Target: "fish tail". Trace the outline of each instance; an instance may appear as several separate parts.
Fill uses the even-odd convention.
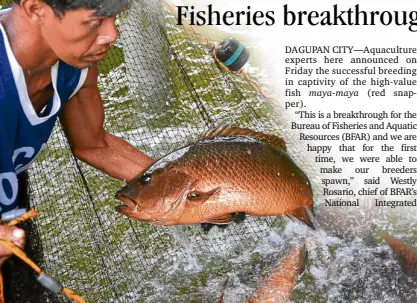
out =
[[[301,221],[314,230],[316,230],[316,229],[313,223],[313,220],[311,211],[306,207],[300,207],[288,213],[285,214],[292,219],[292,218],[296,218],[297,220]]]

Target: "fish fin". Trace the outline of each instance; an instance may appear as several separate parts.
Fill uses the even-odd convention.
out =
[[[228,227],[228,224],[217,224],[205,223],[201,223],[200,225],[204,232],[209,232],[213,227],[217,226],[217,228],[222,229],[224,229]]]
[[[206,223],[201,223],[200,225],[204,232],[208,232],[215,226],[214,224]]]
[[[217,137],[238,136],[246,136],[255,137],[262,140],[267,142],[280,149],[286,151],[286,142],[281,138],[277,136],[254,131],[250,129],[244,128],[233,127],[229,125],[224,125],[217,128],[208,131],[204,133],[200,136],[200,140],[205,139],[213,139]]]
[[[246,217],[246,213],[242,212],[237,212],[239,213],[232,213],[233,221],[236,223],[243,223],[241,222],[245,221]]]
[[[224,297],[225,291],[227,287],[229,279],[229,277],[227,277],[225,281],[224,281],[222,285],[221,290],[220,296],[216,302],[217,303],[223,303],[223,299]]]
[[[312,221],[309,213],[307,207],[300,207],[286,214],[290,219],[295,218],[301,221],[314,230],[315,230],[315,228]]]
[[[208,192],[205,192],[193,191],[188,194],[189,197],[192,193],[194,196],[192,199],[190,198],[187,199],[187,203],[194,206],[197,206],[202,204],[212,197],[214,195],[220,192],[220,188],[216,188]]]
[[[233,217],[232,214],[228,213],[229,214],[225,214],[215,217],[213,217],[206,219],[206,223],[217,224],[228,224],[232,222],[233,221]]]

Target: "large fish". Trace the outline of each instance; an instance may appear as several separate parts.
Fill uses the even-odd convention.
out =
[[[234,215],[243,213],[254,216],[286,215],[297,218],[314,229],[307,210],[313,207],[313,195],[309,180],[303,172],[293,161],[286,152],[285,142],[278,137],[253,131],[249,129],[223,127],[208,132],[197,142],[182,148],[162,158],[154,163],[142,174],[138,176],[117,192],[116,197],[125,204],[115,208],[121,213],[132,218],[159,225],[172,225],[205,223],[218,224],[227,224],[233,221]]]
[[[254,296],[250,297],[247,302],[250,303],[282,303],[290,301],[292,297],[292,291],[299,276],[304,270],[308,254],[305,245],[303,247],[291,249],[285,256],[281,258],[278,264],[274,267],[270,269],[268,274],[258,287]]]
[[[255,294],[247,299],[247,303],[283,303],[291,300],[294,286],[299,276],[304,270],[308,253],[305,245],[300,248],[293,248],[279,260],[279,262],[269,269],[268,273],[264,279],[260,282],[256,290]],[[217,301],[217,303],[223,303],[223,299],[226,286],[228,280],[227,278],[222,287],[221,295]]]
[[[387,232],[383,232],[382,235],[385,240],[394,252],[404,271],[406,273],[409,275],[417,278],[417,250],[408,244],[401,240],[389,236]]]

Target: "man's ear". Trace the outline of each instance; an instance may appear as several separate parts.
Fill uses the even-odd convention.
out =
[[[34,22],[39,23],[43,23],[43,21],[45,16],[46,8],[47,4],[44,2],[40,0],[21,0],[20,3],[20,7],[23,12],[28,18]]]

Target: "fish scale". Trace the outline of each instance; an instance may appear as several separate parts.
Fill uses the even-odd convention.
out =
[[[268,274],[258,287],[254,296],[250,297],[247,302],[250,303],[263,303],[286,302],[290,301],[292,297],[292,292],[299,275],[303,272],[307,258],[308,253],[305,245],[300,248],[294,248],[292,249],[280,259],[278,263],[270,269]]]
[[[291,215],[312,226],[305,208],[312,208],[313,204],[311,187],[307,177],[286,152],[283,140],[277,137],[244,129],[226,128],[209,135],[216,136],[201,139],[195,143],[178,150],[155,162],[143,175],[150,176],[150,184],[141,184],[139,176],[118,192],[118,198],[127,204],[118,208],[121,213],[136,219],[148,221],[155,224],[169,225],[207,223],[226,224],[232,222],[232,214],[241,212],[256,216]],[[246,135],[239,135],[240,131]],[[174,207],[168,207],[171,203]]]

